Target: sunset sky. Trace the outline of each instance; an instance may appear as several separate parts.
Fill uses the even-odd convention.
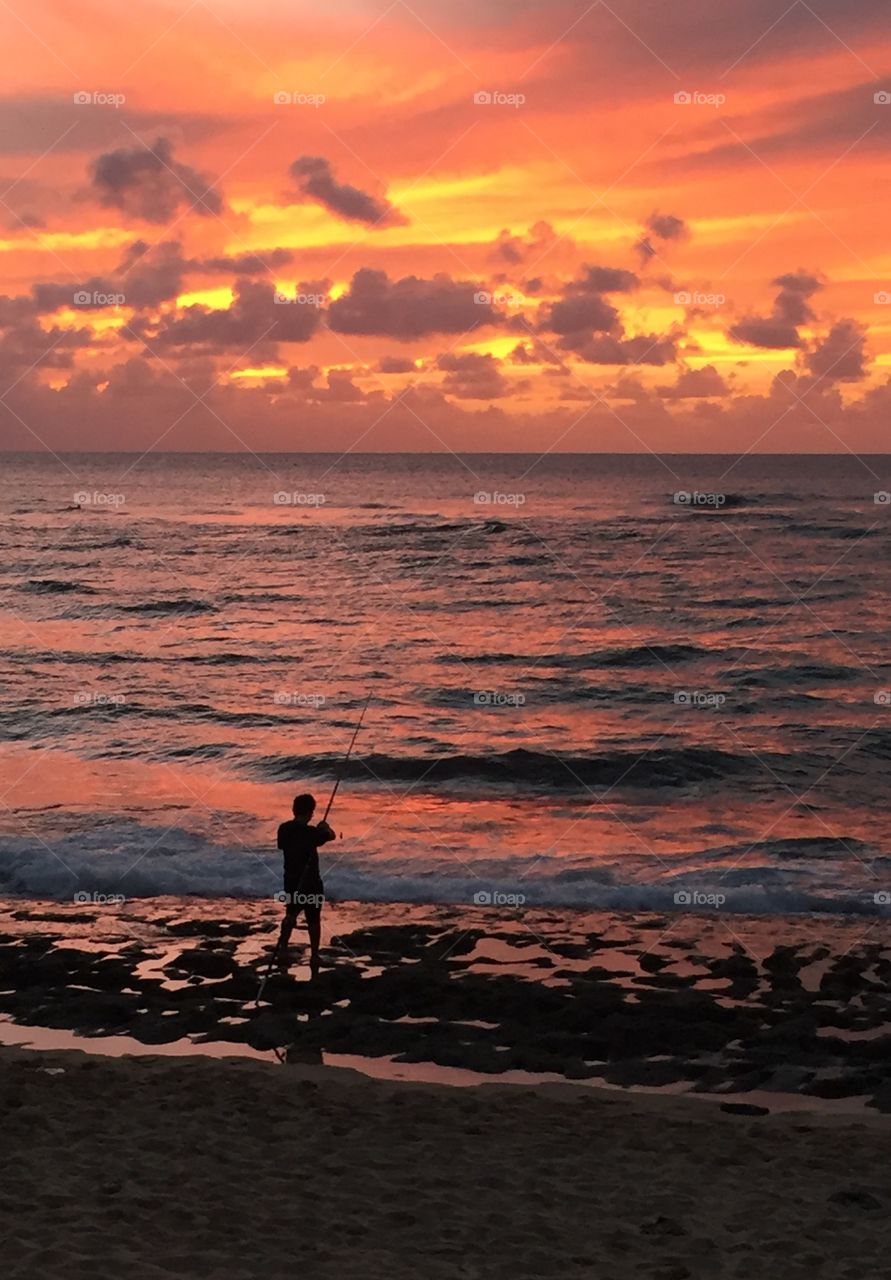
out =
[[[312,3],[301,0],[176,0],[123,5],[97,0],[0,1],[5,83],[0,112],[0,249],[0,448],[41,450],[381,450],[886,452],[891,418],[891,167],[891,38],[887,0],[613,0],[609,1],[430,0]]]

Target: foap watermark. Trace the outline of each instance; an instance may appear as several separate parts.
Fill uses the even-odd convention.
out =
[[[273,104],[279,106],[309,106],[317,109],[327,102],[326,95],[319,93],[309,93],[298,91],[277,91],[272,95]]]
[[[673,494],[673,501],[675,505],[691,507],[701,507],[719,509],[726,504],[726,495],[720,493],[696,491],[678,491]]]
[[[108,905],[117,906],[123,905],[126,901],[125,895],[120,893],[108,893],[98,892],[78,891],[73,894],[73,903],[77,905],[85,905],[104,906]]]
[[[493,690],[480,690],[473,693],[473,701],[476,706],[495,707],[508,707],[517,708],[526,704],[526,697],[522,693],[508,692]]]
[[[297,491],[293,492],[279,491],[273,495],[273,505],[282,506],[318,507],[325,504],[326,499],[324,494]]]
[[[273,694],[273,704],[281,706],[306,707],[318,710],[327,703],[325,695],[314,692],[302,692],[278,691]]]
[[[326,303],[328,295],[321,293],[296,293],[292,296],[282,291],[274,291],[274,304],[279,305],[300,305],[320,308]]]
[[[101,492],[97,491],[76,491],[73,496],[73,503],[80,507],[94,506],[99,507],[115,507],[122,506],[126,500],[123,494]]]
[[[673,702],[679,706],[687,706],[705,709],[717,709],[726,703],[726,695],[716,692],[692,691],[678,691],[673,694]]]
[[[710,106],[716,109],[722,107],[727,102],[726,95],[719,93],[707,93],[700,91],[676,91],[673,96],[674,105]]]
[[[126,98],[123,93],[114,93],[99,91],[82,91],[73,93],[73,101],[75,105],[88,105],[109,106],[118,109],[125,104]]]
[[[73,294],[73,305],[81,307],[119,307],[125,305],[126,299],[124,293],[107,293],[95,290],[77,289]]]
[[[474,105],[489,105],[519,107],[526,103],[527,98],[523,93],[479,90],[473,96]]]
[[[707,306],[715,308],[723,306],[727,300],[724,294],[682,290],[673,295],[675,304],[685,306]]]
[[[879,491],[874,494],[874,504],[884,506],[891,505],[891,492],[885,491]]]
[[[682,907],[707,907],[719,909],[728,901],[725,894],[714,892],[705,892],[694,889],[680,889],[675,891],[673,897],[674,905]]]
[[[506,906],[515,907],[524,906],[527,897],[521,893],[505,891],[498,889],[485,889],[476,891],[473,895],[473,903],[478,906]]]
[[[473,498],[474,504],[478,506],[510,506],[519,507],[525,504],[526,496],[522,493],[511,493],[496,491],[478,491]]]
[[[273,894],[273,900],[278,903],[287,906],[307,907],[319,909],[323,907],[325,898],[323,893],[304,893],[298,892],[292,893],[281,891]]]
[[[883,290],[880,290],[874,294],[873,299],[874,303],[878,305],[891,305],[891,292]]]
[[[498,290],[494,291],[478,290],[472,295],[475,305],[510,307],[520,307],[524,301],[522,295],[509,291]]]
[[[876,906],[883,907],[887,907],[891,906],[891,892],[884,890],[882,891],[878,891],[873,894],[873,901]]]
[[[124,695],[117,693],[110,693],[88,690],[82,690],[75,693],[72,700],[75,706],[80,706],[118,707],[125,704],[126,700]]]
[[[885,90],[881,90],[874,93],[873,98],[874,104],[885,106],[891,105],[891,91]]]
[[[891,690],[879,690],[874,695],[873,701],[875,705],[885,707],[891,706]]]

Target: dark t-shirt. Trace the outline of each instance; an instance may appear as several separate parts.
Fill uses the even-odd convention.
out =
[[[322,893],[323,887],[319,867],[318,848],[333,837],[323,833],[316,827],[294,820],[279,825],[277,847],[283,852],[285,893]]]

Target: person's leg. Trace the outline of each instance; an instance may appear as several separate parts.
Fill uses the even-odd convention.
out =
[[[296,923],[298,911],[297,905],[291,904],[287,908],[283,918],[279,937],[275,953],[278,967],[281,972],[287,973],[289,965],[288,958],[288,948],[291,936]]]
[[[308,906],[305,911],[306,920],[310,946],[310,962],[311,978],[315,979],[318,975],[319,969],[319,957],[321,933],[321,906]]]

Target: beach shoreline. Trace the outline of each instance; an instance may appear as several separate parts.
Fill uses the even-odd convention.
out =
[[[887,1195],[882,1175],[890,1120],[879,1116],[867,1123],[824,1117],[728,1115],[688,1100],[622,1096],[567,1084],[526,1087],[492,1084],[473,1089],[373,1081],[353,1071],[233,1060],[103,1057],[80,1053],[1,1049],[0,1070],[9,1157],[3,1164],[1,1200],[10,1280],[132,1277],[136,1280],[283,1280],[296,1274],[342,1280],[428,1276],[485,1280],[518,1276],[669,1280],[793,1280],[891,1277],[887,1259]]]

